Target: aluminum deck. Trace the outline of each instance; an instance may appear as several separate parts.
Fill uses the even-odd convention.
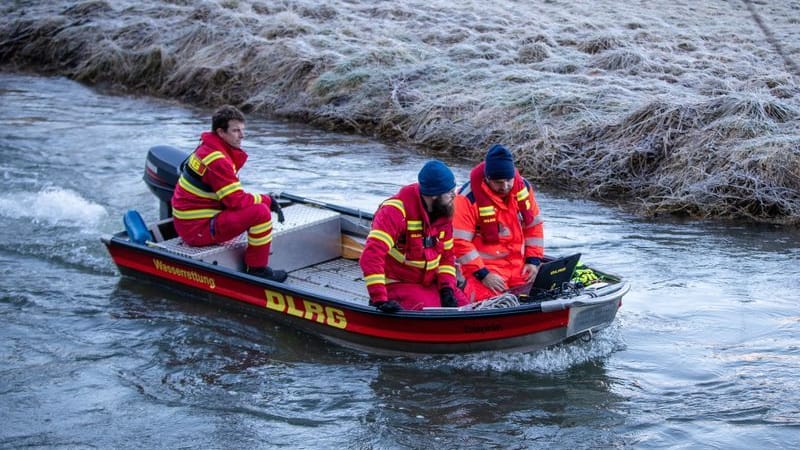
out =
[[[289,279],[285,282],[290,286],[308,290],[318,295],[324,295],[348,301],[366,304],[369,298],[358,261],[341,258],[340,214],[333,211],[305,205],[295,204],[283,209],[286,219],[284,223],[274,221],[273,230],[273,245],[270,266],[289,271]],[[237,270],[243,270],[242,260],[248,237],[244,233],[236,238],[222,244],[199,247],[188,246],[179,237],[149,244],[155,247],[186,257],[224,266]]]

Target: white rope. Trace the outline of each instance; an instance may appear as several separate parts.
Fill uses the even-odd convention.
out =
[[[515,295],[508,293],[504,293],[495,297],[479,302],[469,304],[461,308],[462,309],[474,310],[506,308],[520,306],[520,303],[518,299]]]
[[[459,308],[459,310],[478,310],[491,309],[508,308],[520,306],[521,303],[516,295],[506,292],[494,297],[482,301],[470,303]],[[552,298],[569,298],[577,296],[583,293],[583,287],[573,283],[565,283],[558,295]]]

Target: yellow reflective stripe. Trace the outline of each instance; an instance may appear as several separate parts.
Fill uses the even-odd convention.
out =
[[[214,209],[208,209],[186,210],[181,210],[173,209],[173,216],[176,218],[185,220],[200,219],[211,218],[218,214],[222,210]]]
[[[248,232],[252,234],[259,234],[267,232],[272,230],[273,225],[271,220],[266,222],[252,226],[249,228]]]
[[[529,191],[525,188],[523,188],[523,189],[518,192],[517,191],[516,197],[518,201],[521,201],[527,199],[529,196]]]
[[[262,202],[262,198],[261,194],[255,193],[257,194],[250,194],[253,196],[254,204],[261,204]]]
[[[215,200],[219,200],[218,196],[214,193],[205,191],[198,188],[185,179],[182,175],[179,179],[178,183],[183,189],[192,194],[198,197]]]
[[[232,183],[217,190],[217,194],[220,200],[232,193],[237,191],[242,190],[242,186],[240,182],[237,181]]]
[[[455,266],[449,265],[440,265],[438,269],[438,273],[441,274],[446,274],[454,276],[456,276],[456,271]]]
[[[495,213],[495,208],[492,206],[487,206],[483,207],[479,207],[478,209],[480,217],[481,216],[485,216],[494,215]]]
[[[443,242],[443,249],[446,250],[451,250],[454,246],[454,242],[452,238]]]
[[[424,269],[426,268],[427,264],[427,262],[423,260],[405,260],[403,263],[406,265],[417,268]]]
[[[426,261],[423,259],[406,259],[404,255],[398,251],[396,255],[391,255],[400,262],[408,266],[415,267],[418,269],[422,269],[427,268],[431,269],[435,268],[439,266],[439,258],[441,258],[441,255],[432,261]],[[389,254],[393,253],[390,250]],[[401,260],[397,258],[403,258]]]
[[[416,268],[430,270],[436,269],[439,265],[441,255],[439,255],[434,259],[430,261],[422,260],[408,260],[405,255],[395,248],[391,248],[388,253],[393,259],[402,264]]]
[[[364,277],[365,283],[367,287],[378,284],[385,285],[386,283],[385,275],[383,274],[372,274],[374,275],[369,275]]]
[[[423,224],[421,220],[408,220],[407,223],[407,229],[410,231],[421,231],[423,228]]]
[[[402,201],[398,199],[390,199],[383,202],[383,206],[392,206],[398,209],[402,214],[405,219],[406,215],[406,212]]]
[[[255,246],[262,246],[268,244],[272,241],[272,235],[270,234],[267,235],[262,237],[252,237],[252,236],[248,234],[248,245]]]
[[[395,248],[390,248],[388,254],[397,261],[401,263],[405,263],[405,255]]]
[[[207,155],[201,160],[204,165],[208,166],[213,162],[221,158],[225,158],[224,154],[222,152],[218,151],[213,151],[215,152],[212,152]]]
[[[371,238],[376,239],[382,242],[387,245],[390,249],[394,247],[394,241],[392,237],[387,233],[381,230],[374,229],[369,232],[367,239]]]

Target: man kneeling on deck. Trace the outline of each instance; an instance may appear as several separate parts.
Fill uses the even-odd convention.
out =
[[[375,214],[370,232],[360,259],[360,263],[370,298],[370,304],[385,312],[396,312],[403,309],[420,310],[426,307],[456,307],[467,303],[466,297],[456,286],[452,229],[453,203],[455,196],[455,179],[451,170],[442,161],[432,160],[424,165],[418,175],[418,182],[404,187],[394,196],[383,202]]]
[[[180,177],[172,198],[175,230],[185,243],[192,246],[204,246],[226,242],[247,231],[248,243],[244,258],[246,271],[253,275],[280,282],[286,281],[287,273],[282,270],[274,270],[268,266],[272,236],[271,211],[276,212],[281,223],[284,219],[278,202],[268,194],[252,194],[244,191],[237,175],[249,156],[240,146],[244,136],[245,122],[244,114],[234,106],[225,105],[213,114],[211,131],[201,133],[201,143],[183,164]]]

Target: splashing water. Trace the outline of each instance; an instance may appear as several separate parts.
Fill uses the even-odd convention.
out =
[[[78,193],[68,189],[49,187],[34,193],[7,193],[0,196],[0,216],[16,219],[31,219],[35,224],[95,226],[107,217],[108,213],[102,206],[85,199]]]
[[[558,345],[537,351],[524,353],[501,353],[493,352],[468,355],[457,355],[443,363],[457,369],[482,372],[511,373],[511,372],[528,373],[551,374],[565,371],[576,365],[603,358],[626,347],[621,335],[619,321],[615,321],[612,325],[598,333],[589,341],[577,341],[562,345]],[[443,360],[431,358],[427,363],[434,367],[442,365]]]

